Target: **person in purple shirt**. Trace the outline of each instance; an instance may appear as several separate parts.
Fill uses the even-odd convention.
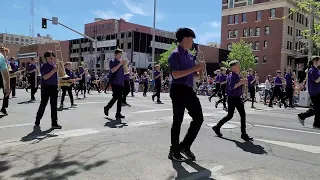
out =
[[[50,98],[51,114],[51,128],[54,129],[60,129],[63,127],[58,124],[57,110],[58,90],[58,79],[57,75],[58,67],[56,64],[56,59],[54,54],[52,51],[48,51],[44,53],[44,57],[46,61],[46,63],[41,66],[40,71],[42,76],[41,81],[41,100],[39,108],[37,112],[35,124],[35,129],[40,129],[40,121],[44,115],[45,109],[48,103],[48,102]]]
[[[84,69],[84,64],[82,61],[81,66],[78,67],[78,77],[82,79],[79,81],[79,85],[76,91],[76,96],[78,97],[79,92],[81,91],[81,94],[83,90],[83,98],[86,98],[86,93],[87,89],[86,84],[86,69]]]
[[[146,97],[147,95],[148,88],[149,80],[148,72],[146,70],[143,75],[141,77],[143,85],[144,85],[143,96]]]
[[[226,101],[227,97],[226,96],[226,91],[227,77],[226,73],[227,69],[225,68],[221,68],[220,73],[221,71],[221,75],[219,76],[220,88],[220,93],[219,93],[221,97],[220,98],[215,104],[216,109],[221,102],[223,103],[223,109],[226,110],[227,110]]]
[[[130,91],[130,74],[127,60],[122,59],[124,60],[122,61],[126,61],[125,62],[123,66],[125,67],[124,70],[124,86],[123,90],[122,103],[123,106],[131,106],[127,103],[126,99]]]
[[[283,92],[283,80],[284,80],[281,76],[281,71],[279,70],[275,73],[277,73],[277,75],[274,79],[273,82],[274,80],[274,87],[272,95],[270,99],[269,106],[269,107],[273,107],[272,104],[273,106],[273,101],[276,96],[281,100],[280,106],[281,108],[281,103],[284,104],[285,109],[287,106],[287,104],[286,104]]]
[[[158,64],[156,65],[155,66],[154,76],[156,91],[156,93],[152,95],[152,99],[154,102],[154,98],[157,97],[157,102],[158,104],[162,104],[161,100],[160,100],[161,84],[161,76],[160,65]]]
[[[76,80],[74,74],[71,70],[71,62],[66,62],[64,66],[65,68],[65,73],[70,77],[62,79],[60,81],[72,83],[68,87],[67,85],[63,86],[61,86],[62,93],[61,97],[60,108],[62,108],[64,107],[64,103],[65,97],[68,91],[69,99],[70,97],[71,107],[75,107],[78,105],[74,104],[73,94],[72,91],[74,84],[73,84],[75,81]]]
[[[294,108],[293,103],[293,91],[294,93],[293,83],[292,72],[291,67],[287,67],[285,76],[286,84],[286,98],[290,99],[289,100],[289,104],[288,106],[292,108]]]
[[[179,28],[176,33],[176,38],[178,43],[178,47],[172,52],[168,59],[169,68],[172,76],[172,82],[170,90],[170,96],[172,101],[173,113],[173,122],[171,130],[171,146],[168,158],[172,160],[179,161],[184,161],[187,159],[180,153],[182,153],[190,160],[196,160],[195,156],[190,149],[192,144],[196,138],[204,119],[201,104],[193,89],[194,76],[198,72],[205,68],[205,62],[199,62],[199,64],[195,65],[195,61],[193,55],[189,51],[193,45],[193,40],[195,36],[194,32],[188,28]],[[189,110],[189,114],[193,119],[184,140],[180,143],[179,139],[181,126],[183,120],[185,109]]]
[[[241,134],[242,132],[241,138],[246,141],[252,140],[254,138],[249,137],[247,133],[246,132],[246,113],[244,108],[244,104],[241,98],[241,96],[243,93],[243,86],[248,83],[248,79],[240,79],[240,75],[239,74],[241,69],[240,65],[240,61],[234,60],[230,62],[230,64],[231,74],[228,76],[227,81],[227,85],[228,107],[228,114],[218,122],[218,124],[212,128],[218,137],[222,137],[222,135],[220,131],[221,127],[227,122],[233,118],[234,113],[235,109],[237,109],[240,115],[241,121]]]
[[[252,103],[251,108],[254,108],[255,95],[256,91],[255,88],[257,80],[255,75],[254,74],[253,69],[249,69],[248,71],[249,73],[247,77],[248,83],[248,91],[250,95],[251,101]]]
[[[37,74],[36,74],[38,70],[36,66],[35,59],[36,58],[31,58],[30,64],[29,64],[27,68],[28,76],[29,87],[26,88],[26,92],[30,86],[31,92],[31,100],[29,101],[35,101],[35,93],[37,92],[38,86],[38,79]]]
[[[219,79],[221,74],[220,70],[217,70],[216,72],[217,74],[214,79],[215,84],[215,88],[213,94],[208,98],[210,103],[211,101],[211,100],[213,97],[214,96],[218,94],[218,95],[221,99],[220,88],[220,84]]]
[[[308,91],[313,105],[313,108],[309,108],[306,112],[298,114],[298,117],[300,122],[304,127],[304,121],[309,117],[314,116],[314,120],[313,127],[316,129],[320,130],[320,72],[318,68],[320,67],[320,58],[317,56],[314,57],[313,56],[309,63],[309,68],[307,78]]]
[[[10,82],[11,90],[12,98],[16,98],[16,87],[17,77],[12,77],[10,78]],[[18,66],[15,63],[15,58],[12,57],[10,60],[10,61],[11,72],[8,73],[12,74],[18,70]]]
[[[104,108],[104,113],[107,117],[109,114],[109,110],[114,104],[117,100],[117,109],[116,116],[114,116],[118,119],[124,118],[126,117],[121,114],[122,98],[122,93],[124,85],[124,71],[123,66],[124,62],[121,58],[123,51],[119,49],[116,49],[114,54],[115,58],[111,60],[110,60],[109,64],[110,70],[110,81],[109,79],[112,88],[113,96],[111,100],[109,102]]]

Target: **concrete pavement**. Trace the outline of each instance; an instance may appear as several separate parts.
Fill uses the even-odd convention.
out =
[[[115,108],[111,109],[109,120],[103,115],[103,107],[111,97],[111,91],[107,94],[99,94],[94,92],[85,99],[75,100],[79,107],[66,109],[58,112],[59,123],[63,126],[62,130],[50,131],[50,111],[49,104],[41,124],[42,132],[32,133],[33,125],[40,98],[38,93],[36,102],[28,104],[23,102],[29,100],[29,94],[19,89],[16,99],[10,99],[9,115],[0,119],[0,179],[77,179],[125,180],[138,179],[144,180],[195,179],[238,180],[276,180],[281,179],[300,180],[304,179],[313,180],[319,179],[320,155],[320,131],[312,129],[312,119],[306,120],[306,127],[302,127],[297,120],[296,114],[306,110],[302,108],[292,109],[268,108],[260,104],[256,105],[257,109],[250,109],[250,103],[246,103],[247,111],[248,134],[254,138],[254,142],[245,142],[240,139],[239,116],[235,115],[233,120],[225,125],[222,131],[224,138],[217,138],[210,128],[226,114],[221,107],[214,109],[214,103],[209,103],[207,97],[199,96],[203,107],[205,121],[192,149],[197,156],[197,161],[193,163],[173,163],[167,159],[170,142],[170,130],[172,119],[171,101],[168,94],[162,94],[163,104],[156,104],[151,101],[150,92],[148,97],[142,97],[142,93],[137,94],[134,98],[128,97],[128,101],[132,106],[123,108],[123,114],[127,117],[120,122],[114,120]],[[181,135],[183,137],[192,119],[186,113]],[[69,101],[67,96],[65,106],[69,106]]]

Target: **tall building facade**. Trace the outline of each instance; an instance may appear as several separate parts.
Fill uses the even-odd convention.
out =
[[[291,66],[293,70],[297,70],[298,66],[301,67],[300,62],[296,61],[296,58],[307,55],[306,46],[306,37],[302,37],[302,31],[308,29],[308,16],[300,12],[291,13],[291,9],[296,7],[293,0],[222,0],[222,15],[221,48],[231,50],[233,42],[239,42],[241,38],[252,46],[256,62],[256,69],[260,77],[264,78],[269,74],[274,75],[277,70],[284,71],[286,67]]]
[[[23,35],[12,34],[4,33],[0,33],[0,44],[11,44],[22,45],[39,44],[44,44],[49,43],[53,41],[52,37],[48,36],[50,35],[45,36],[41,36],[38,33],[36,37],[32,37]]]

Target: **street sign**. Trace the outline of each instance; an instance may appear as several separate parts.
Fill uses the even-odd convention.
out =
[[[58,17],[52,17],[52,24],[57,25],[58,25]]]

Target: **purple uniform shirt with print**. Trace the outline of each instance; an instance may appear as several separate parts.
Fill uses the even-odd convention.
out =
[[[291,73],[286,73],[285,77],[286,83],[287,85],[292,86],[293,82],[293,81]]]
[[[131,76],[129,74],[125,74],[124,77],[124,81],[129,81],[130,80],[129,76]]]
[[[157,83],[161,82],[161,76],[159,76],[159,77],[155,79],[156,84]],[[155,71],[154,73],[154,77],[158,76],[160,73],[160,71]]]
[[[243,86],[240,86],[236,88],[234,88],[236,84],[240,82],[240,76],[237,74],[233,72],[227,77],[227,96],[230,97],[239,97],[243,94],[242,87]]]
[[[215,76],[215,83],[219,84],[220,82],[220,75],[216,75],[218,76]]]
[[[111,75],[112,79],[111,77],[111,81],[110,83],[115,85],[124,86],[124,72],[123,65],[121,65],[117,71],[113,72],[113,73],[110,71],[112,74]],[[109,64],[110,70],[118,65],[121,62],[116,59],[114,59],[109,62]]]
[[[28,69],[27,68],[28,72],[32,71],[36,69],[36,65],[34,64],[29,64]],[[35,72],[31,72],[33,73],[28,73],[31,75],[35,75]]]
[[[309,69],[308,74],[308,91],[310,96],[315,96],[319,94],[320,94],[320,83],[316,83],[316,81],[320,76],[320,71],[318,69],[313,66],[313,67]]]
[[[42,77],[49,73],[54,69],[54,65],[49,63],[44,63],[46,64],[43,64],[41,68],[40,67],[40,71],[42,76],[41,86],[50,86],[57,85],[58,83],[57,72],[54,73],[51,77],[46,80]]]
[[[194,67],[195,66],[195,62],[193,58],[193,56],[189,51],[184,49],[180,46],[178,46],[170,55],[168,60],[170,71],[180,71],[190,69]],[[193,81],[194,75],[194,73],[192,73],[188,75],[180,78],[175,79],[172,74],[172,83],[175,84],[180,84],[185,85],[189,87],[193,88],[193,84],[194,80]]]
[[[282,81],[280,77],[275,77],[274,81],[275,85],[275,87],[282,87]]]
[[[255,86],[255,80],[252,84],[251,81],[252,81],[256,78],[255,77],[254,75],[248,75],[247,77],[248,83],[248,87],[252,87]]]

